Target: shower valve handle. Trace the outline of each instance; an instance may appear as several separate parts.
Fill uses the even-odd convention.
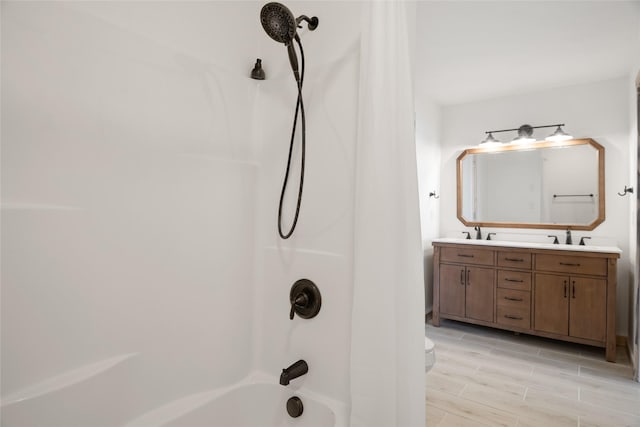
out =
[[[315,317],[321,309],[321,297],[320,292],[316,285],[311,281],[307,279],[300,279],[294,283],[291,289],[289,297],[291,308],[289,316],[292,321],[295,314],[304,319],[309,319]]]
[[[306,307],[309,303],[309,298],[306,293],[302,292],[297,295],[292,303],[291,302],[290,320],[292,320],[296,311],[296,309],[302,309]]]

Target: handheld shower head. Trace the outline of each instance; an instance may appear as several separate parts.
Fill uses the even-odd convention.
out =
[[[300,73],[299,73],[297,56],[292,43],[295,38],[299,43],[299,39],[296,30],[302,20],[307,21],[309,30],[314,31],[318,25],[318,17],[309,18],[305,15],[295,18],[291,11],[285,6],[276,2],[271,2],[264,5],[261,11],[260,16],[261,23],[266,33],[274,40],[280,43],[284,43],[287,48],[289,60],[296,80],[299,84],[301,82]]]
[[[303,27],[299,24],[303,21],[307,22],[309,31],[315,30],[318,25],[318,18],[302,15],[296,19],[288,8],[278,2],[270,2],[263,6],[260,13],[260,21],[267,35],[277,42],[282,43],[286,46],[290,63],[297,85],[298,94],[295,111],[286,170],[279,202],[278,219],[278,231],[281,239],[288,239],[293,233],[296,227],[300,210],[303,188],[305,164],[305,145],[306,135],[305,116],[302,89],[305,68],[304,51],[296,29]],[[296,207],[292,225],[288,232],[284,232],[282,228],[282,220],[283,202],[288,182],[298,118],[300,112],[301,122],[301,161],[299,187]],[[298,45],[300,51],[302,66],[302,73],[299,72],[297,55],[293,45],[294,39]]]
[[[271,2],[264,5],[261,11],[260,16],[261,23],[265,31],[271,38],[280,43],[291,44],[296,34],[296,20],[290,10],[285,6],[276,2]]]

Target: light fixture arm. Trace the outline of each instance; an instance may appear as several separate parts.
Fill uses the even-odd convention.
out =
[[[519,131],[521,130],[530,128],[531,129],[546,128],[550,127],[565,126],[564,122],[563,124],[555,124],[551,125],[537,126],[523,125],[518,128],[508,129],[499,130],[485,131],[485,134],[494,133],[504,132],[515,131]]]

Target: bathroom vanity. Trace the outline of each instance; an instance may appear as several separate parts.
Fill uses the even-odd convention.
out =
[[[621,251],[616,247],[566,245],[445,238],[434,240],[433,326],[439,326],[441,319],[449,319],[556,339],[606,348],[606,360],[614,362],[616,358],[615,320],[616,316],[616,265]]]

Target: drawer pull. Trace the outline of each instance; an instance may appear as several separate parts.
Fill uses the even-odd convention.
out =
[[[468,258],[472,258],[475,256],[471,254],[457,254],[458,257]]]
[[[523,283],[524,281],[525,280],[518,279],[514,279],[506,278],[503,280],[510,282]]]
[[[579,263],[569,263],[559,262],[560,265],[574,267],[579,267],[582,265]]]
[[[525,260],[521,258],[511,258],[505,257],[506,262],[507,261],[516,262],[524,262]]]
[[[523,317],[519,316],[509,315],[504,315],[504,317],[509,319],[516,320],[523,320]]]
[[[521,298],[517,298],[505,296],[504,298],[505,300],[514,301],[523,301],[523,299]]]

